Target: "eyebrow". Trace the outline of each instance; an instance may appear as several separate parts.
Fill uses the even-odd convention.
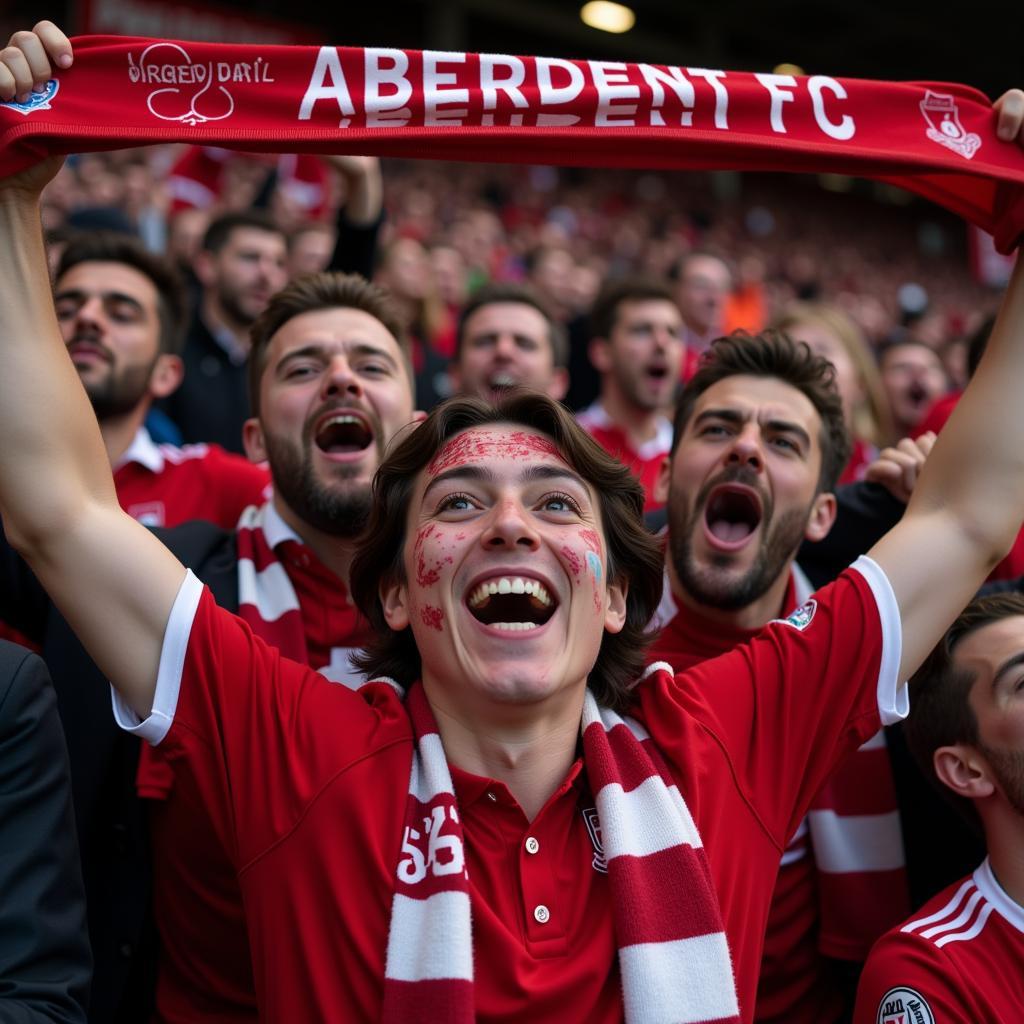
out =
[[[295,359],[314,357],[327,360],[335,351],[324,344],[313,343],[287,353],[279,362],[277,366],[282,366]],[[372,356],[384,359],[391,365],[396,367],[397,363],[391,354],[384,349],[369,343],[361,342],[350,346],[346,352],[346,356]]]
[[[126,303],[144,313],[144,308],[138,300],[129,294],[115,291],[95,293],[88,293],[79,289],[70,289],[59,292],[54,295],[54,301],[69,300],[82,302],[88,299],[92,294],[96,294],[104,302],[113,301]]]
[[[1024,650],[1009,658],[1001,664],[995,673],[992,682],[992,689],[995,690],[1000,685],[1003,676],[1022,663],[1024,663]]]
[[[441,472],[425,487],[424,498],[435,487],[453,478],[489,483],[494,483],[497,479],[496,473],[488,467],[479,465],[470,465],[463,467],[457,467]],[[543,465],[535,465],[527,468],[520,477],[521,482],[527,483],[541,480],[568,479],[580,486],[589,497],[590,491],[585,480],[571,468]]]
[[[746,421],[745,417],[734,409],[724,408],[716,409],[712,408],[703,411],[695,417],[694,422],[695,426],[708,419],[717,419],[739,425]],[[790,421],[779,419],[772,419],[765,422],[763,426],[777,433],[792,433],[799,437],[805,446],[810,446],[810,438],[807,432],[799,425]]]

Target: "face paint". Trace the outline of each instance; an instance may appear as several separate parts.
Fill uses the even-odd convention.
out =
[[[566,545],[561,548],[562,554],[571,568],[578,584],[582,568],[582,564],[578,554],[570,547]]]
[[[594,576],[597,583],[601,582],[601,562],[597,555],[589,550],[586,555],[587,564]]]
[[[507,433],[487,430],[471,429],[455,437],[444,446],[427,467],[428,474],[433,476],[450,469],[459,467],[470,462],[490,458],[518,460],[541,454],[562,458],[556,446],[547,438],[521,431]]]
[[[586,545],[589,550],[599,557],[601,554],[601,547],[600,538],[597,532],[591,529],[584,529],[579,531],[579,535]]]
[[[442,628],[443,613],[441,609],[426,604],[421,610],[421,618],[425,626],[441,632]]]
[[[445,556],[432,561],[429,565],[423,551],[425,544],[435,533],[435,524],[429,524],[418,532],[414,547],[414,556],[416,560],[417,581],[421,587],[430,587],[437,583],[440,577],[440,572],[443,565],[452,563],[452,556]],[[434,539],[440,540],[440,529]]]

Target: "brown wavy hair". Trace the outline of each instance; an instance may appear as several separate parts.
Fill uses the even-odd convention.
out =
[[[396,632],[387,625],[379,595],[380,587],[406,580],[403,558],[410,500],[419,474],[451,438],[465,430],[492,424],[509,423],[540,431],[552,440],[567,463],[587,481],[597,498],[608,555],[607,580],[627,584],[625,627],[617,634],[606,632],[587,682],[600,703],[620,711],[628,707],[630,691],[646,665],[645,650],[651,638],[646,630],[662,593],[663,558],[659,545],[643,524],[644,489],[626,467],[608,455],[580,426],[560,403],[528,389],[511,389],[494,404],[472,397],[453,398],[437,406],[430,415],[387,454],[373,481],[373,511],[351,568],[350,589],[357,606],[374,627],[374,635],[354,661],[370,677],[387,676],[406,686],[420,677],[421,659],[410,627]]]

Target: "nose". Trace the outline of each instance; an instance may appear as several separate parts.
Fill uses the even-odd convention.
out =
[[[510,362],[514,360],[516,353],[516,345],[514,337],[506,332],[499,335],[495,345],[495,358],[504,362]]]
[[[105,322],[105,317],[102,299],[96,295],[86,298],[75,312],[75,320],[77,325],[102,326]]]
[[[323,383],[322,394],[323,399],[333,398],[345,395],[360,397],[363,393],[361,382],[345,356],[338,355],[329,362]]]
[[[735,436],[726,454],[726,462],[730,465],[741,465],[760,471],[763,466],[764,460],[759,425],[747,422]]]
[[[540,546],[540,538],[528,514],[519,500],[513,497],[500,499],[491,512],[491,520],[481,537],[481,542],[487,549],[495,551],[537,551]]]

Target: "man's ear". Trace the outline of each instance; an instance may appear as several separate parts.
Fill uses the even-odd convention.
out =
[[[626,623],[628,580],[622,579],[609,583],[607,588],[608,600],[604,626],[605,630],[611,633],[617,633],[621,631]]]
[[[804,536],[808,541],[819,541],[825,538],[830,531],[835,521],[837,513],[837,503],[834,493],[821,493],[814,500]]]
[[[163,353],[158,356],[150,375],[149,384],[149,392],[153,399],[163,399],[178,389],[184,377],[184,367],[183,360],[178,355]]]
[[[410,617],[408,609],[408,592],[405,584],[397,582],[387,583],[382,583],[378,592],[386,621],[391,629],[398,632],[410,626]]]
[[[955,744],[938,748],[933,755],[933,766],[939,780],[958,796],[974,801],[994,794],[995,788],[987,761],[974,747],[966,744]]]
[[[248,458],[251,462],[259,464],[268,460],[264,434],[259,419],[255,417],[250,417],[243,423],[243,447]]]
[[[611,368],[611,362],[608,349],[609,349],[608,342],[603,338],[591,338],[591,340],[588,346],[588,357],[590,362],[596,371],[601,374],[609,372]]]
[[[567,369],[563,367],[554,367],[547,389],[548,396],[554,400],[559,401],[564,398],[568,390],[569,384],[569,374]]]
[[[662,462],[655,482],[653,494],[654,499],[658,504],[663,505],[668,503],[672,466],[671,456],[667,456]]]
[[[207,288],[214,284],[216,276],[212,253],[204,249],[200,249],[196,254],[193,260],[193,270],[201,285],[205,288]]]

